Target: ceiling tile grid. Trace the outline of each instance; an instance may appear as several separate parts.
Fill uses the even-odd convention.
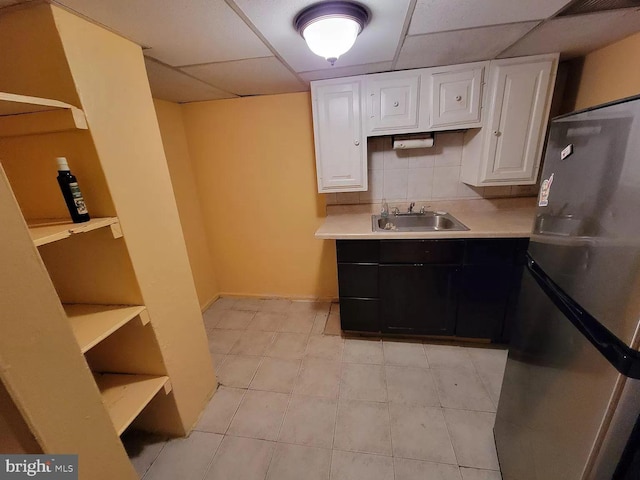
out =
[[[640,31],[640,8],[635,7],[574,16],[555,17],[573,1],[564,0],[356,0],[370,9],[371,19],[351,50],[338,59],[334,67],[310,51],[294,26],[294,18],[303,8],[322,0],[49,0],[143,46],[152,93],[156,97],[178,102],[187,102],[308,90],[308,81],[412,68],[419,68],[560,51],[563,59],[582,55]],[[30,0],[0,0],[0,8],[7,8]]]
[[[270,50],[234,11],[222,0],[58,0],[60,4],[93,20],[148,48],[145,54],[173,66],[178,66],[267,56],[272,54]]]
[[[596,49],[614,42],[634,33],[640,31],[640,8],[633,8],[573,16],[555,18],[544,23],[527,35],[501,54],[501,58],[556,52],[562,52],[561,60],[584,55]]]
[[[387,62],[383,62],[350,66],[326,68],[321,70],[300,73],[299,75],[304,81],[309,81],[361,75],[384,72],[392,70],[392,61]]]
[[[524,22],[511,24],[437,33],[407,37],[401,50],[396,66],[396,70],[456,64],[491,59],[495,57],[536,26],[540,22]]]
[[[308,85],[300,81],[275,57],[258,58],[185,67],[181,70],[210,84],[242,96],[272,94],[302,91],[308,90]]]
[[[145,58],[145,64],[153,97],[180,103],[231,98],[237,97],[234,94],[221,90],[170,67],[162,64],[150,58]]]
[[[572,1],[570,0],[535,0],[531,1],[495,0],[418,0],[413,14],[408,34],[415,35],[510,23],[526,22],[536,20],[543,20],[553,15]]]

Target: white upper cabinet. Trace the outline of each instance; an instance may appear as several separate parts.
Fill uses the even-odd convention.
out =
[[[419,102],[421,75],[419,70],[375,75],[370,75],[365,78],[366,91],[364,97],[366,108],[366,116],[367,134],[371,136],[390,134],[401,132],[406,133],[418,131],[420,110],[418,106]]]
[[[473,128],[481,126],[481,105],[484,64],[468,65],[461,69],[450,70],[446,69],[430,69],[431,73],[429,80],[430,96],[430,129],[461,128]]]
[[[558,61],[558,54],[551,54],[501,60],[315,81],[311,85],[318,191],[322,193],[367,191],[367,136],[375,136],[466,129],[461,172],[462,181],[475,186],[523,185],[536,183],[545,136]]]
[[[321,193],[367,191],[367,146],[366,137],[363,133],[361,114],[361,94],[362,80],[354,77],[315,82],[311,82],[311,87],[318,190]]]
[[[540,56],[501,60],[491,62],[488,84],[487,120],[482,131],[468,132],[464,151],[461,177],[464,182],[478,186],[487,186],[521,184],[536,184],[545,137],[558,60],[558,55],[542,55]]]

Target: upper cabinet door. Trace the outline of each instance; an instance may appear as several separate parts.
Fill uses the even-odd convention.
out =
[[[501,181],[535,183],[543,146],[553,86],[551,79],[553,68],[553,60],[545,59],[537,62],[521,64],[508,64],[492,63],[490,83],[492,87],[491,98],[491,112],[487,126],[487,140],[485,145],[487,158],[484,174],[484,182]]]
[[[318,188],[319,193],[367,191],[367,159],[366,138],[363,134],[361,116],[361,81],[350,78],[311,83],[314,132]]]
[[[431,74],[431,127],[452,127],[469,128],[481,126],[481,92],[484,67],[479,66],[473,69],[441,72]]]
[[[364,99],[366,106],[367,135],[380,135],[397,133],[400,131],[404,133],[418,130],[419,109],[418,109],[420,86],[420,71],[401,72],[370,76],[366,77],[366,93]]]

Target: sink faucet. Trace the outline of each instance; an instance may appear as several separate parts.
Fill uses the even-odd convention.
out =
[[[411,202],[408,208],[408,209],[407,213],[411,214],[413,211],[414,205],[415,207],[415,202]]]

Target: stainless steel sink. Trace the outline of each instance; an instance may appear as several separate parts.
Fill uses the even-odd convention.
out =
[[[422,213],[400,214],[396,215],[392,214],[386,217],[379,215],[372,215],[372,223],[373,231],[382,232],[388,232],[392,231],[403,232],[451,231],[465,231],[470,229],[450,214],[445,212],[426,212]]]

